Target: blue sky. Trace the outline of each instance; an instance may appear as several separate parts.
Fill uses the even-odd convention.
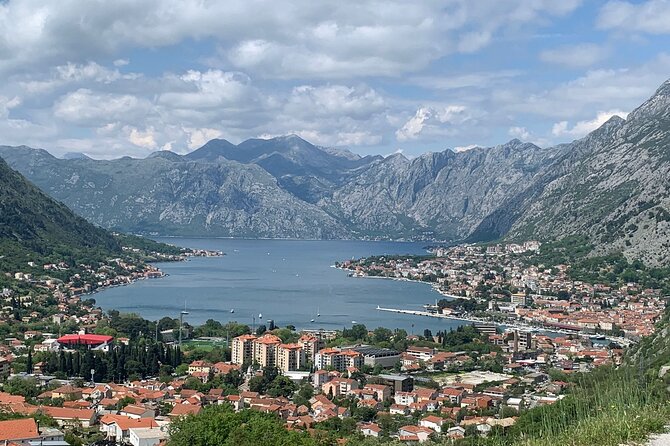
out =
[[[207,1],[189,2],[174,0],[119,1],[65,0],[57,2],[7,1],[0,3],[0,144],[40,146],[55,154],[80,151],[101,159],[127,155],[141,157],[161,148],[185,154],[217,136],[236,143],[251,137],[266,137],[294,133],[323,146],[344,146],[359,154],[388,154],[400,151],[411,157],[429,151],[498,145],[516,137],[545,147],[582,137],[615,114],[624,117],[670,76],[670,0],[627,1],[613,0],[449,0],[416,2],[396,1]]]

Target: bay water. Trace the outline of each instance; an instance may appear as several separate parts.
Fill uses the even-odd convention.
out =
[[[377,311],[377,305],[388,308],[421,309],[423,304],[432,303],[441,297],[429,284],[395,280],[349,277],[346,271],[333,268],[334,262],[373,255],[407,254],[426,255],[425,243],[349,241],[256,240],[213,238],[160,238],[159,241],[186,247],[224,251],[225,257],[196,257],[184,262],[156,263],[168,276],[163,278],[143,280],[130,285],[106,289],[94,295],[98,305],[105,309],[136,313],[149,320],[157,320],[165,316],[177,318],[184,308],[189,314],[183,319],[192,325],[200,325],[210,318],[225,323],[229,321],[258,325],[272,319],[277,326],[293,325],[299,328],[334,330],[362,322],[369,330],[378,327],[399,328],[421,335],[426,327],[434,331],[459,327],[463,322]]]

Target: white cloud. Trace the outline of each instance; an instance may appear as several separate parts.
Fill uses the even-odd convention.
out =
[[[528,140],[551,136],[549,130],[556,123],[556,132],[564,137],[579,134],[598,110],[631,110],[651,94],[670,72],[670,56],[662,53],[645,64],[588,70],[569,80],[563,68],[593,68],[618,46],[586,44],[553,47],[530,54],[556,66],[548,77],[547,67],[527,64],[529,56],[510,55],[510,61],[488,65],[489,52],[480,57],[450,55],[477,52],[490,46],[560,42],[557,35],[538,37],[554,18],[574,12],[581,1],[513,0],[503,2],[444,0],[443,3],[364,0],[355,4],[324,0],[323,2],[297,1],[282,5],[262,0],[220,2],[189,2],[180,0],[119,1],[111,4],[64,0],[56,6],[35,0],[0,2],[0,144],[13,141],[58,149],[78,140],[89,154],[146,154],[146,147],[172,147],[177,153],[195,148],[216,136],[235,142],[257,135],[281,135],[293,132],[317,144],[357,146],[356,151],[388,152],[397,142],[407,142],[406,152],[438,149],[447,146],[467,147],[472,140],[490,146],[500,142],[515,126],[515,136]],[[606,8],[631,7],[637,33],[652,20],[644,5],[631,2],[611,2],[600,12],[599,25],[602,29],[626,31],[625,24],[617,24],[614,13]],[[157,58],[165,54],[179,59],[165,64],[151,64],[144,74],[129,73],[149,64],[140,59],[144,48],[156,49]],[[655,15],[664,16],[660,8],[666,2],[652,1]],[[649,28],[651,34],[663,30],[661,19]],[[180,53],[184,41],[188,50]],[[504,69],[515,65],[524,69]]]
[[[590,120],[584,120],[576,122],[574,126],[570,128],[568,121],[561,121],[554,124],[551,132],[554,137],[559,137],[568,136],[574,138],[580,138],[597,129],[614,116],[618,116],[625,119],[627,117],[628,113],[618,110],[611,110],[609,111],[602,111],[598,113],[596,117]]]
[[[95,92],[88,89],[79,89],[60,98],[54,105],[54,115],[60,119],[69,123],[86,127],[96,127],[102,124],[117,121],[131,123],[135,121],[142,120],[151,108],[151,103],[147,100],[133,95],[104,93]]]
[[[591,67],[607,58],[609,54],[609,49],[601,45],[590,43],[584,43],[575,45],[567,45],[556,48],[543,51],[540,54],[540,59],[545,62],[575,68]]]
[[[499,89],[494,91],[491,98],[497,110],[535,115],[535,117],[551,117],[563,120],[592,116],[594,110],[607,110],[612,109],[629,110],[639,105],[651,95],[655,89],[667,79],[670,72],[670,55],[661,52],[659,55],[647,62],[630,68],[606,69],[589,70],[583,75],[572,80],[532,94],[528,95],[529,85],[519,85],[512,89]]]
[[[202,146],[209,141],[213,139],[220,138],[223,134],[220,130],[216,129],[206,128],[189,128],[187,126],[184,130],[188,135],[188,148],[192,150],[196,149]]]
[[[600,29],[613,29],[625,32],[639,32],[653,34],[666,34],[670,33],[670,1],[664,0],[651,0],[635,3],[616,0],[610,1],[601,8],[597,21],[597,24]]]
[[[125,131],[129,131],[128,140],[129,141],[136,146],[152,150],[157,148],[157,144],[155,138],[155,132],[153,128],[149,128],[143,131],[133,127],[127,127]]]
[[[513,126],[508,129],[508,135],[513,138],[518,139],[524,142],[529,142],[535,144],[539,146],[547,146],[551,144],[547,138],[537,135],[532,131],[525,127],[519,126]]]
[[[457,75],[447,76],[449,75],[441,76],[415,76],[408,79],[410,83],[426,88],[441,90],[455,90],[469,88],[487,89],[508,82],[524,73],[519,70],[498,70],[500,71],[480,72],[473,72]]]
[[[516,127],[511,127],[508,132],[509,135],[515,138],[518,138],[524,141],[528,141],[532,138],[532,134],[524,127],[514,126]]]
[[[0,96],[0,119],[5,119],[9,117],[10,110],[20,105],[21,101],[19,97],[7,98],[9,97]]]
[[[37,0],[0,2],[0,70],[21,70],[35,66],[49,66],[64,60],[80,63],[99,57],[118,57],[127,48],[157,48],[170,46],[189,39],[197,40],[209,38],[219,44],[221,60],[232,62],[235,67],[253,71],[258,75],[283,78],[313,76],[334,78],[348,76],[397,75],[422,69],[431,62],[454,52],[473,52],[489,44],[497,34],[508,28],[535,27],[545,19],[570,13],[580,4],[579,0],[557,2],[548,0],[511,0],[507,2],[472,2],[468,0],[446,0],[442,2],[415,2],[410,6],[402,0],[377,1],[366,0],[355,3],[327,0],[319,2],[300,0],[281,5],[267,0],[242,0],[223,2],[195,2],[184,0],[148,0],[140,2],[126,0],[104,3],[76,0],[47,3]]]
[[[472,145],[458,146],[454,147],[453,150],[454,152],[459,153],[468,151],[473,149],[479,147],[479,146],[475,144],[470,144]]]
[[[458,51],[462,53],[474,53],[488,45],[490,43],[492,36],[489,31],[481,31],[477,32],[471,32],[467,33],[460,37],[458,44]]]
[[[68,62],[68,63],[54,67],[47,75],[20,81],[21,87],[27,92],[31,94],[45,94],[57,89],[69,86],[73,84],[85,84],[89,83],[96,84],[109,84],[121,80],[136,80],[142,76],[137,73],[133,73],[123,74],[116,69],[110,69],[100,65],[95,62],[88,62],[85,64],[79,64]]]
[[[439,109],[428,107],[420,107],[412,117],[399,129],[395,133],[398,141],[405,141],[419,138],[419,136],[429,136],[433,137],[447,134],[451,131],[449,127],[460,124],[470,118],[464,106],[458,105],[450,105]]]
[[[235,72],[226,72],[219,70],[208,70],[203,72],[196,70],[189,70],[185,74],[167,79],[166,91],[160,94],[157,102],[168,107],[194,111],[211,109],[220,110],[238,110],[246,105],[251,106],[260,99],[258,92],[252,85],[249,77],[241,73]]]
[[[383,97],[378,94],[375,90],[364,86],[352,87],[341,85],[330,85],[317,87],[308,85],[304,85],[293,88],[286,107],[286,112],[294,115],[303,115],[312,118],[316,115],[339,116],[345,116],[355,119],[365,119],[385,109],[386,105]]]

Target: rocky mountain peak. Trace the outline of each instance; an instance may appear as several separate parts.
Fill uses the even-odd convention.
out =
[[[663,83],[649,99],[629,114],[627,120],[635,120],[655,118],[668,118],[670,115],[670,80],[668,80]]]

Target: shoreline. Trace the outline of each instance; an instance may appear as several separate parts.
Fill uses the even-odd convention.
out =
[[[355,275],[350,269],[339,267],[333,264],[331,267],[344,271],[348,272],[350,278],[373,279],[381,279],[425,284],[430,285],[433,290],[442,296],[451,300],[459,299],[470,300],[472,299],[469,297],[452,295],[447,292],[440,289],[438,283],[420,280],[404,278],[394,277],[381,276],[359,275]]]
[[[375,310],[394,313],[428,317],[476,323],[476,322],[496,325],[497,326],[525,330],[533,332],[544,332],[551,333],[568,334],[591,337],[594,334],[581,331],[572,331],[562,329],[531,325],[517,322],[508,323],[495,321],[482,318],[470,317],[460,317],[452,316],[436,313],[431,313],[426,311],[386,308],[380,307],[379,304]],[[625,346],[632,344],[631,340],[625,338],[603,335],[607,339]]]
[[[223,257],[227,254],[221,251],[214,251],[188,248],[191,251],[182,255],[166,259],[160,259],[144,262],[149,267],[144,269],[141,276],[132,278],[128,281],[99,286],[87,292],[79,294],[74,294],[72,297],[90,296],[109,289],[118,287],[132,285],[139,281],[146,280],[160,279],[170,276],[154,265],[160,263],[170,263],[187,262],[196,257],[210,258]],[[151,273],[155,274],[160,272],[160,275],[146,275]],[[95,306],[103,311],[105,310],[99,306]],[[93,285],[89,283],[87,285]]]

